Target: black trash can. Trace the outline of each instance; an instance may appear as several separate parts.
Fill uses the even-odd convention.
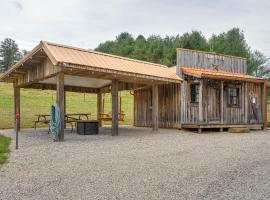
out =
[[[80,120],[78,121],[77,122],[77,133],[81,135],[94,135],[98,134],[99,128],[99,122],[96,120]]]

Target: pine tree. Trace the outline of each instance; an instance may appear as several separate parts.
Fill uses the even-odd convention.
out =
[[[3,41],[1,42],[0,49],[0,69],[2,69],[4,71],[8,69],[10,67],[17,61],[21,58],[21,54],[19,50],[18,46],[15,42],[15,41],[9,38],[7,38]]]

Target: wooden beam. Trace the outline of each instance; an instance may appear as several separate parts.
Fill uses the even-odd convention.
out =
[[[118,80],[113,80],[112,83],[112,92],[111,90],[112,94],[112,136],[117,136],[118,134],[118,124],[119,126],[118,121]]]
[[[57,88],[56,93],[57,105],[59,106],[60,112],[60,122],[59,135],[57,139],[60,141],[64,141],[64,108],[64,74],[65,73],[61,72],[57,74]]]
[[[103,113],[103,108],[102,101],[103,103],[102,98],[102,93],[101,92],[97,94],[97,118],[99,122],[99,126],[102,127],[103,124],[101,123],[103,123],[101,119],[99,117],[100,113]]]
[[[201,78],[199,86],[199,123],[203,122],[203,81]]]
[[[158,122],[159,121],[158,114],[158,85],[154,84],[153,86],[152,84],[152,130],[154,131],[158,131],[158,125],[159,127]]]
[[[221,124],[223,124],[224,118],[224,81],[221,81],[220,90],[220,120]]]
[[[14,130],[20,130],[20,88],[15,86],[15,83],[14,85]],[[16,116],[17,114],[17,118],[18,120],[16,124]]]
[[[100,90],[101,89],[93,88],[84,87],[72,86],[65,86],[65,91],[71,92],[82,93],[93,93],[97,94]],[[39,89],[44,90],[56,90],[56,86],[55,84],[35,83],[27,86],[22,87],[25,88]]]

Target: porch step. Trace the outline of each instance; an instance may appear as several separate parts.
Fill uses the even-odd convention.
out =
[[[229,133],[249,133],[250,131],[250,129],[245,127],[232,127],[228,129]]]

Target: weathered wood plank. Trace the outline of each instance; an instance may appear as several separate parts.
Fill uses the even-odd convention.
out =
[[[56,95],[57,105],[59,106],[60,114],[60,120],[59,135],[57,139],[60,141],[64,141],[64,122],[65,124],[64,115],[64,92],[64,74],[65,73],[61,72],[57,74],[57,81],[56,85],[57,85]]]
[[[118,134],[118,128],[119,124],[118,119],[118,111],[119,113],[118,108],[118,82],[117,80],[113,80],[112,83],[112,92],[111,90],[112,96],[112,128],[111,132],[112,136],[117,136]]]
[[[16,86],[15,85],[14,83],[14,130],[20,130],[20,88]],[[17,124],[16,121],[16,114],[17,116]]]
[[[199,89],[199,123],[203,122],[203,80],[200,80]]]
[[[158,131],[159,118],[158,116],[159,112],[158,95],[158,85],[154,84],[152,87],[152,130],[154,131]]]
[[[182,78],[182,74],[180,68],[182,67],[203,68],[213,68],[213,64],[218,65],[219,68],[228,71],[232,72],[245,74],[247,66],[245,58],[224,55],[212,53],[213,52],[205,52],[187,49],[178,48],[177,51],[177,69],[176,69],[178,76],[179,74]]]
[[[98,93],[97,94],[97,118],[99,121],[99,126],[102,127],[103,126],[103,122],[102,121],[99,117],[100,113],[103,113],[104,112],[103,109],[102,93],[100,92]]]
[[[220,86],[220,123],[222,123],[223,125],[224,121],[224,81],[221,81]]]

